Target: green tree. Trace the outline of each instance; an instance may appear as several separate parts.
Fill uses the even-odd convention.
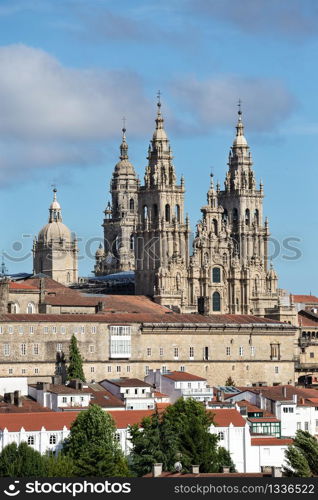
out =
[[[4,448],[0,455],[0,476],[3,477],[46,477],[46,464],[42,455],[24,442],[22,442],[18,447],[14,442]]]
[[[293,444],[289,446],[285,453],[287,464],[285,467],[285,473],[290,476],[301,477],[309,477],[314,475],[318,476],[318,440],[307,431],[297,430]]]
[[[234,386],[235,388],[235,382],[230,375],[225,382],[225,386]]]
[[[67,380],[75,379],[79,379],[84,382],[85,378],[83,368],[83,360],[79,350],[76,337],[73,334],[72,336],[69,349],[69,365],[67,369]]]
[[[116,436],[116,429],[115,424],[110,414],[102,410],[100,406],[96,405],[91,405],[89,409],[80,413],[71,426],[70,433],[63,446],[63,454],[68,455],[74,462],[76,476],[96,476],[100,475],[109,476],[129,476],[129,470],[127,461],[122,452]]]
[[[186,399],[181,398],[165,410],[161,415],[157,413],[143,420],[141,424],[141,429],[136,425],[130,427],[131,438],[133,449],[130,458],[133,470],[138,476],[143,475],[150,471],[154,462],[162,462],[164,470],[173,471],[175,462],[180,460],[184,471],[189,471],[191,465],[200,465],[200,472],[219,472],[220,465],[228,465],[224,461],[230,458],[223,453],[219,455],[217,444],[218,436],[210,433],[210,427],[213,423],[211,414],[205,410],[203,404],[192,399]]]
[[[217,451],[218,472],[222,472],[222,467],[229,467],[231,473],[236,472],[237,472],[234,462],[233,462],[231,457],[229,451],[224,448],[225,447],[219,447]]]
[[[56,455],[50,453],[43,457],[45,463],[46,473],[46,477],[75,477],[75,466],[74,462],[70,456],[60,453]]]

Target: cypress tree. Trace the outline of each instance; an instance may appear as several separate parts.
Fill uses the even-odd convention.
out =
[[[72,336],[69,349],[69,365],[67,369],[67,380],[75,379],[79,379],[85,383],[85,378],[83,368],[83,360],[79,350],[76,337],[73,334]]]

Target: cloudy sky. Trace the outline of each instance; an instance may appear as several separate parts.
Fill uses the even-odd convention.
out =
[[[210,171],[223,185],[229,148],[233,139],[238,99],[242,98],[246,135],[251,148],[257,179],[265,182],[265,213],[269,217],[272,236],[271,253],[280,277],[280,286],[296,293],[318,293],[318,273],[316,263],[318,243],[316,198],[318,179],[317,169],[318,109],[317,93],[318,3],[312,0],[133,0],[0,0],[0,198],[1,246],[9,272],[32,271],[30,251],[33,237],[47,221],[52,185],[56,184],[65,222],[81,239],[80,274],[89,275],[95,264],[91,258],[102,235],[102,215],[109,197],[109,182],[112,170],[117,160],[123,116],[127,118],[127,135],[131,160],[142,179],[149,140],[153,132],[157,90],[161,90],[166,129],[171,141],[177,173],[184,175],[187,189],[186,205],[193,229],[200,216],[200,207],[205,203]]]

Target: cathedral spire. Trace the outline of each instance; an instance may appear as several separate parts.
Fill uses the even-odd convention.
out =
[[[126,134],[126,129],[125,124],[126,120],[127,119],[123,118],[122,138],[122,142],[120,146],[120,160],[128,160],[128,145],[126,141],[126,137],[125,132]]]
[[[242,119],[242,103],[241,99],[239,99],[238,104],[238,121],[236,127],[236,136],[233,143],[233,147],[243,147],[247,148],[248,146],[246,139],[244,135],[244,125]]]

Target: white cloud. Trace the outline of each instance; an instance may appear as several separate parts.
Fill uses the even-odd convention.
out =
[[[202,131],[204,127],[211,128],[232,125],[238,99],[242,100],[243,104],[244,118],[251,128],[257,131],[270,131],[280,122],[289,116],[295,105],[294,98],[288,89],[279,81],[261,78],[247,78],[223,75],[218,77],[214,77],[204,80],[199,80],[195,77],[179,79],[173,83],[172,90],[178,100],[191,114],[190,120],[193,128]]]
[[[24,45],[12,45],[0,48],[0,135],[2,142],[0,146],[0,180],[10,182],[13,172],[18,175],[28,175],[35,169],[53,165],[83,165],[95,160],[100,154],[101,148],[109,138],[119,137],[123,115],[127,116],[129,136],[144,134],[149,126],[152,107],[144,95],[143,83],[136,73],[125,71],[100,71],[88,69],[77,69],[65,67],[55,58],[42,50],[28,47]]]

